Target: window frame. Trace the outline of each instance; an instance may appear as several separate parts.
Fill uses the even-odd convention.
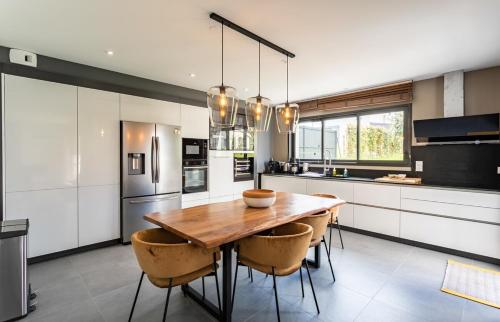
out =
[[[321,142],[321,159],[296,159],[296,132],[292,134],[289,142],[291,155],[292,159],[313,163],[323,163],[325,159],[324,150],[324,129],[326,120],[350,117],[355,117],[356,119],[357,128],[356,143],[356,160],[347,160],[333,159],[331,160],[332,164],[340,164],[344,165],[349,164],[356,165],[379,166],[407,166],[411,164],[410,156],[411,154],[411,123],[412,121],[411,104],[405,104],[407,105],[402,105],[380,108],[375,108],[339,113],[332,113],[319,116],[315,116],[302,118],[298,122],[321,121],[322,125]],[[380,114],[392,112],[400,112],[401,110],[404,114],[403,118],[403,160],[389,160],[385,161],[377,160],[360,160],[360,117],[365,115]]]

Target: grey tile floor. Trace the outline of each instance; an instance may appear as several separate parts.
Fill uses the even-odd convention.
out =
[[[301,298],[300,277],[298,273],[277,279],[282,321],[379,321],[383,322],[430,321],[474,322],[500,321],[500,310],[447,294],[440,291],[447,259],[452,258],[486,267],[500,269],[499,267],[484,263],[353,233],[343,232],[345,250],[340,249],[338,240],[332,241],[335,247],[332,254],[337,281],[333,285],[324,250],[322,258],[322,269],[310,270],[317,294],[321,313],[317,315],[310,289],[305,275],[305,298]],[[23,321],[126,321],[140,276],[140,271],[130,246],[117,245],[29,266],[32,287],[38,290],[38,309]],[[271,277],[266,278],[264,274],[254,272],[254,282],[250,283],[245,269],[240,268],[233,316],[234,321],[276,321],[276,316]],[[134,321],[160,321],[167,290],[155,288],[145,278],[134,315]],[[189,298],[184,298],[179,288],[175,288],[171,297],[167,321],[215,321]],[[206,278],[207,297],[216,303],[216,293],[213,278]],[[201,290],[201,281],[191,284]]]

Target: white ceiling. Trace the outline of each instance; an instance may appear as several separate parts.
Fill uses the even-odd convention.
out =
[[[215,12],[296,54],[296,58],[290,60],[290,100],[298,100],[396,81],[410,79],[421,79],[460,69],[468,70],[500,65],[500,0],[405,0],[312,1],[286,0],[170,0],[96,0],[74,1],[50,0],[27,1],[23,0],[1,0],[0,5],[0,45],[19,48],[49,56],[205,91],[209,87],[220,83],[220,25],[208,18],[209,12]],[[225,83],[238,88],[241,99],[257,94],[257,43],[227,28],[225,34]],[[285,57],[263,46],[262,53],[262,93],[276,103],[285,100],[286,65],[282,62]],[[115,56],[107,57],[105,50],[114,50]],[[196,73],[196,78],[189,77],[189,73]]]

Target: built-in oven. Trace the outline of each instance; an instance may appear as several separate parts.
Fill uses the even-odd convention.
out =
[[[247,181],[254,180],[254,153],[234,153],[233,158],[234,156],[234,182],[243,181]]]
[[[182,175],[183,185],[183,194],[185,194],[208,191],[208,164],[207,160],[208,148],[208,140],[204,139],[197,139],[183,138],[182,150],[183,150],[183,171]]]
[[[202,192],[208,191],[208,166],[206,160],[202,161],[185,161],[183,165],[183,194]]]

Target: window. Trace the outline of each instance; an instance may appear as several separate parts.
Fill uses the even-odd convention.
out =
[[[295,149],[295,158],[305,160],[316,160],[331,159],[338,162],[346,161],[352,163],[407,163],[409,159],[409,108],[405,107],[377,110],[361,111],[347,115],[333,116],[329,115],[319,119],[301,121],[294,137]]]
[[[356,117],[345,117],[343,118],[328,119],[324,120],[324,128],[323,132],[324,142],[324,155],[326,158],[338,160],[356,160],[357,142],[357,121]]]
[[[404,111],[396,111],[394,112],[380,113],[360,116],[359,121],[360,131],[359,135],[360,153],[359,160],[365,160],[388,161],[404,161]]]
[[[318,160],[322,159],[321,143],[322,125],[322,121],[314,121],[310,122],[304,121],[306,122],[300,122],[298,125],[296,137],[296,149],[295,153],[297,158],[301,159]]]

